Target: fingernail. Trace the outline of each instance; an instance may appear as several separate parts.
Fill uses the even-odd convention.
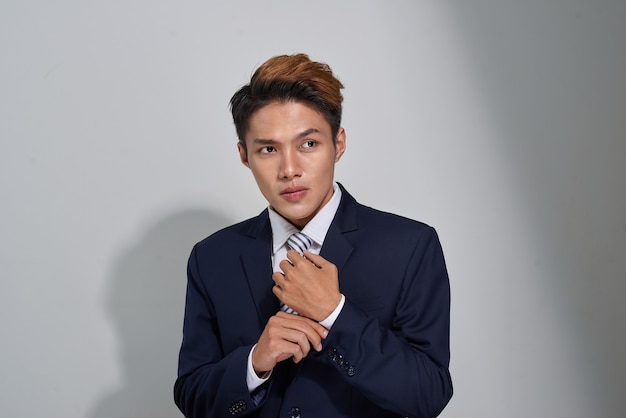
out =
[[[319,344],[316,348],[318,352],[322,350],[322,344]]]

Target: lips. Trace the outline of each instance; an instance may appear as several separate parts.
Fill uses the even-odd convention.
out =
[[[288,201],[294,202],[299,200],[303,198],[306,194],[308,190],[305,187],[297,186],[295,187],[291,187],[283,189],[280,193],[280,196],[284,199]]]

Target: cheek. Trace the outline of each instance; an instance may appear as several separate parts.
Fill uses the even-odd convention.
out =
[[[249,167],[254,177],[258,183],[266,183],[270,180],[271,167],[267,164],[260,164],[256,161],[250,163]]]
[[[268,181],[266,177],[266,176],[263,175],[263,173],[255,172],[254,175],[254,177],[258,186],[262,189],[266,188],[269,182]]]
[[[276,182],[274,181],[274,177],[267,174],[267,172],[257,172],[259,171],[253,173],[257,187],[261,193],[268,201],[273,198],[275,189]]]
[[[335,164],[333,159],[329,159],[331,160],[325,160],[323,164],[320,164],[321,169],[319,173],[317,174],[321,177],[333,177],[334,170],[334,166]]]

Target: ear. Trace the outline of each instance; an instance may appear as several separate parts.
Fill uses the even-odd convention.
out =
[[[345,151],[346,147],[346,135],[345,131],[343,127],[340,127],[337,134],[335,144],[335,162],[338,162]]]
[[[240,157],[241,162],[247,167],[249,168],[249,164],[246,150],[242,143],[238,140],[237,146]]]

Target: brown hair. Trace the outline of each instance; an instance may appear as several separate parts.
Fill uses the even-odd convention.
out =
[[[313,61],[305,54],[275,56],[263,63],[254,73],[249,83],[236,92],[230,100],[230,107],[239,140],[245,148],[245,135],[249,127],[249,119],[254,112],[266,105],[275,102],[298,101],[310,106],[321,113],[330,125],[334,142],[341,123],[343,97],[340,91],[344,86],[333,74],[331,69],[327,64]]]

